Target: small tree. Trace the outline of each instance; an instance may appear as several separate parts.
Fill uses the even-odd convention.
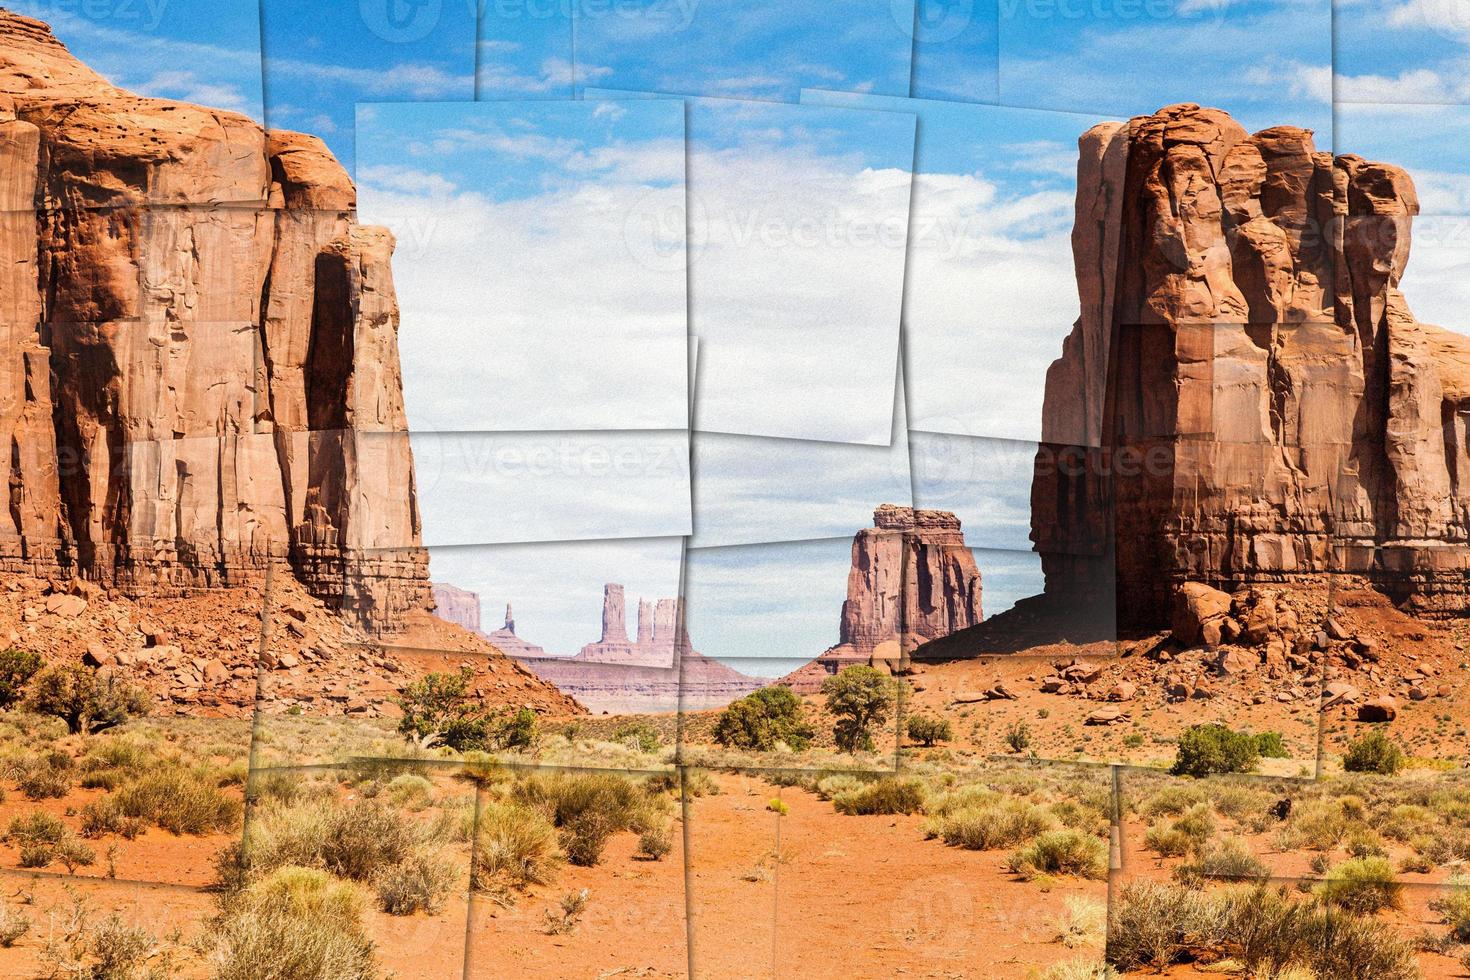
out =
[[[947,742],[953,738],[953,729],[951,723],[947,720],[918,715],[913,715],[907,719],[907,733],[910,739],[926,747],[931,747],[938,742]]]
[[[9,708],[21,700],[25,686],[43,665],[42,658],[37,654],[12,648],[0,652],[0,709]]]
[[[425,748],[441,743],[457,751],[483,747],[486,740],[488,720],[469,695],[469,685],[474,673],[468,668],[462,668],[457,674],[431,673],[409,684],[394,701],[404,713],[397,729],[401,735]]]
[[[119,679],[110,672],[104,673],[81,664],[57,665],[40,670],[32,679],[26,705],[37,713],[63,719],[72,733],[92,733],[121,725],[131,716],[147,714],[150,700],[144,691]]]
[[[779,742],[798,750],[806,747],[815,733],[803,717],[803,704],[799,696],[785,686],[777,685],[759,690],[730,704],[720,715],[714,733],[715,740],[724,746],[760,751],[770,751]]]
[[[1387,737],[1383,731],[1374,729],[1351,742],[1344,757],[1343,766],[1345,771],[1392,775],[1398,772],[1405,760],[1405,755],[1401,748]]]
[[[1005,737],[1006,744],[1016,753],[1024,752],[1031,744],[1029,725],[1024,722],[1016,722],[1008,728]]]
[[[1204,724],[1191,727],[1179,736],[1176,760],[1172,769],[1173,774],[1200,777],[1218,773],[1241,773],[1253,771],[1259,762],[1259,747],[1255,737],[1243,732],[1236,732],[1217,724]]]
[[[538,736],[538,718],[534,711],[528,707],[523,706],[513,713],[500,719],[496,729],[496,741],[501,749],[520,748],[529,748],[536,743]]]
[[[837,718],[833,732],[838,748],[843,751],[873,750],[872,730],[882,725],[896,699],[896,684],[891,678],[871,666],[852,666],[825,680],[822,687],[828,710]]]

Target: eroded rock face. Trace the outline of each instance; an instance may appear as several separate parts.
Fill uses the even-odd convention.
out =
[[[966,548],[959,518],[948,512],[884,505],[875,510],[873,527],[859,532],[854,539],[847,600],[843,603],[840,644],[859,654],[873,653],[881,644],[909,636],[923,642],[975,625],[982,619],[981,578],[972,553]]]
[[[264,130],[243,115],[124,93],[75,60],[44,24],[0,10],[0,305],[5,313],[0,361],[0,445],[10,452],[9,506],[0,522],[0,569],[50,577],[87,579],[137,595],[256,582],[268,565],[276,564],[366,627],[378,630],[431,603],[407,436],[397,346],[398,315],[390,266],[394,243],[388,231],[356,225],[352,182],[318,139]]]
[[[481,602],[478,594],[446,583],[434,582],[431,587],[435,605],[435,615],[439,618],[477,633],[481,631]],[[511,610],[507,607],[507,624],[513,632],[513,623],[510,617]]]
[[[1223,112],[1180,104],[1128,123],[1097,126],[1082,137],[1074,252],[1083,313],[1047,378],[1043,445],[1033,481],[1033,538],[1043,559],[1048,593],[1114,601],[1123,625],[1167,624],[1173,590],[1184,580],[1208,583],[1228,591],[1251,584],[1317,579],[1334,570],[1363,574],[1399,601],[1424,614],[1453,615],[1470,611],[1470,455],[1470,338],[1416,322],[1397,287],[1409,257],[1410,221],[1419,208],[1410,177],[1397,167],[1316,151],[1309,131],[1283,126],[1250,135]]]

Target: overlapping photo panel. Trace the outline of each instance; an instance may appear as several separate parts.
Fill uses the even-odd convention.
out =
[[[542,5],[475,0],[479,8],[479,36],[475,77],[475,99],[486,100],[552,99],[569,100],[575,98],[574,75],[574,20],[583,5],[556,3]]]
[[[910,94],[913,99],[937,99],[984,103],[999,101],[999,39],[998,24],[999,4],[978,0],[918,0],[915,5],[914,47]],[[818,82],[819,87],[830,87]]]
[[[689,330],[701,342],[693,425],[704,432],[877,445],[891,443],[912,165],[914,117],[902,114],[775,104],[720,98],[685,99],[688,123]],[[622,100],[618,105],[670,101],[665,96],[597,89],[586,96]]]
[[[1103,229],[1120,214],[1122,180],[1128,153],[1127,126],[1092,115],[805,90],[802,103],[915,114],[918,124],[904,311],[906,367],[910,384],[911,428],[928,432],[1097,446],[1108,360],[1106,320],[1112,302],[1110,261],[1116,261],[1115,244]],[[1048,370],[1075,324],[1073,372],[1050,380]],[[1061,400],[1076,420],[1069,427],[1056,417]],[[1077,214],[1092,216],[1074,236],[1072,229]],[[1023,294],[1012,287],[1019,280],[1037,285]]]
[[[1009,105],[1132,117],[1184,103],[1225,108],[1251,133],[1285,125],[1313,131],[1321,148],[1332,149],[1333,7],[1327,0],[1315,0],[1289,9],[1257,1],[1221,6],[1186,4],[1131,5],[1106,3],[1066,12],[1045,3],[999,4],[999,102]],[[1123,63],[1134,69],[1120,72]]]
[[[476,98],[477,1],[416,5],[401,11],[391,4],[344,4],[325,1],[262,0],[258,5],[264,60],[265,121],[270,130],[316,134],[352,177],[359,178],[355,160],[356,103],[390,101],[462,101]]]
[[[911,504],[910,434],[907,428],[902,379],[896,389],[893,427],[889,446],[873,446],[699,432],[692,434],[692,486],[694,497],[694,532],[690,539],[691,547],[714,547],[836,537],[866,525],[877,503]]]
[[[668,92],[687,95],[795,102],[802,87],[820,84],[830,88],[908,96],[914,43],[915,0],[835,0],[820,7],[797,7],[768,0],[704,0],[698,4],[669,0],[635,0],[625,4],[579,4],[575,19],[576,90],[579,97],[589,88]]]
[[[684,113],[677,101],[550,101],[359,105],[358,135],[362,219],[391,229],[398,241],[393,267],[401,318],[399,337],[408,425],[414,432],[688,428],[688,340],[685,277]]]

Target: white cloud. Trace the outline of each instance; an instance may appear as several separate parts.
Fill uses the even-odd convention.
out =
[[[1336,94],[1340,101],[1359,103],[1415,103],[1455,101],[1465,89],[1463,83],[1458,80],[1452,81],[1431,69],[1410,69],[1395,76],[1373,75],[1337,75],[1336,80]]]
[[[139,94],[152,97],[172,99],[241,112],[252,112],[252,102],[240,89],[232,85],[204,80],[191,71],[181,70],[161,71],[135,86]]]

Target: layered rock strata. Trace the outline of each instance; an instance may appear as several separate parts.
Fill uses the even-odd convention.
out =
[[[1464,615],[1470,608],[1470,338],[1416,322],[1398,286],[1409,257],[1411,221],[1419,206],[1409,175],[1396,167],[1315,150],[1311,132],[1284,125],[1250,135],[1223,112],[1180,104],[1124,124],[1100,124],[1081,137],[1074,251],[1082,314],[1047,378],[1043,431],[1032,491],[1033,531],[1050,594],[1114,603],[1122,626],[1168,623],[1171,595],[1186,580],[1232,590],[1249,585],[1319,580],[1334,572],[1360,573],[1407,608],[1426,615]]]
[[[432,593],[435,605],[435,615],[439,618],[462,627],[472,632],[481,633],[481,602],[478,594],[446,583],[434,582],[432,586]],[[510,610],[507,606],[507,625],[513,629],[510,617]]]
[[[0,446],[9,451],[9,505],[0,526],[0,571],[89,580],[134,596],[253,583],[274,563],[365,627],[382,631],[407,612],[431,607],[403,406],[389,232],[356,224],[353,183],[317,138],[292,133],[270,133],[240,114],[132,95],[113,86],[72,57],[45,24],[0,10],[0,332]]]

